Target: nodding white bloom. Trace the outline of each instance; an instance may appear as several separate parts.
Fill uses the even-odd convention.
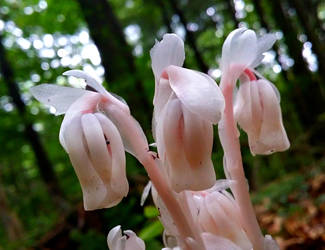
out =
[[[287,150],[290,145],[286,132],[283,126],[279,92],[273,84],[254,71],[254,68],[260,64],[263,58],[263,53],[270,49],[276,40],[275,34],[267,34],[258,39],[254,31],[243,28],[235,30],[229,34],[223,46],[221,63],[223,72],[230,75],[227,79],[231,78],[235,79],[239,77],[240,81],[240,85],[236,97],[234,107],[234,113],[235,119],[242,128],[248,135],[250,149],[252,154],[270,154],[274,152]]]
[[[185,56],[183,41],[176,34],[166,34],[161,42],[157,42],[151,50],[152,67],[155,78],[153,132],[157,145],[159,155],[162,160],[164,168],[173,189],[177,192],[188,189],[193,190],[201,190],[211,187],[215,182],[215,174],[211,159],[211,155],[213,139],[213,125],[219,121],[224,108],[224,98],[218,86],[212,78],[205,74],[195,71],[183,68],[182,67]]]
[[[235,118],[244,131],[247,133],[249,142],[250,149],[253,155],[258,154],[270,154],[274,152],[283,151],[287,150],[290,145],[286,132],[283,125],[282,118],[279,95],[277,93],[273,84],[264,79],[258,79],[260,80],[246,81],[242,82],[239,88],[234,108]]]
[[[202,232],[206,233],[207,241],[210,242],[220,242],[221,245],[229,245],[229,249],[237,249],[248,250],[252,249],[252,245],[245,232],[241,220],[239,208],[236,202],[230,193],[222,189],[225,187],[225,183],[230,186],[233,181],[225,180],[219,180],[215,186],[209,190],[196,192],[186,192],[186,199],[191,209],[190,209],[195,222],[200,228]],[[212,247],[207,249],[213,249]]]
[[[61,144],[69,155],[71,161],[79,180],[82,189],[85,209],[88,210],[111,207],[119,203],[123,197],[127,195],[129,187],[126,177],[124,148],[135,155],[137,155],[137,150],[146,148],[146,141],[144,135],[139,147],[135,147],[134,143],[127,132],[129,127],[119,125],[127,119],[133,121],[127,104],[123,102],[109,93],[93,78],[84,72],[76,70],[72,70],[64,74],[82,78],[86,80],[88,90],[78,89],[47,84],[43,84],[32,88],[31,91],[35,98],[44,103],[55,107],[59,114],[66,113],[61,125],[59,138]],[[132,133],[144,133],[134,130]],[[139,128],[136,122],[135,128]]]
[[[136,236],[136,235],[133,231],[129,230],[124,231],[125,236],[122,236],[121,228],[120,224],[112,229],[110,231],[107,237],[107,241],[109,249],[110,250],[145,250],[145,245],[143,241],[143,240]]]

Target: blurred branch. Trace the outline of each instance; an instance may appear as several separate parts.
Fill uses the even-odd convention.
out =
[[[41,177],[49,192],[53,197],[54,202],[63,207],[65,207],[63,198],[64,196],[59,186],[54,170],[53,166],[49,159],[45,150],[42,144],[38,133],[34,130],[33,125],[27,118],[26,112],[26,108],[25,104],[21,98],[19,91],[18,85],[15,81],[13,71],[7,58],[6,52],[3,43],[3,37],[0,33],[0,71],[1,73],[10,95],[20,115],[23,122],[25,128],[24,131],[27,141],[29,141],[35,155],[36,160],[38,169]]]

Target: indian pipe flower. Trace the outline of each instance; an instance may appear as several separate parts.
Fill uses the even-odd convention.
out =
[[[166,34],[161,42],[157,42],[150,52],[152,63],[152,68],[155,78],[154,110],[153,125],[153,132],[157,145],[159,155],[162,161],[165,172],[173,189],[177,192],[184,190],[202,190],[210,187],[214,184],[216,179],[211,157],[213,138],[213,125],[219,121],[224,108],[224,98],[218,86],[212,78],[205,74],[192,70],[187,69],[182,67],[185,56],[183,41],[176,34]]]
[[[270,49],[276,40],[275,34],[267,34],[257,39],[254,31],[243,28],[235,30],[229,34],[223,46],[222,53],[221,67],[224,73],[232,75],[232,77],[241,79],[239,89],[236,95],[234,107],[234,117],[240,126],[248,135],[250,149],[252,154],[270,154],[274,152],[287,150],[290,145],[286,132],[283,126],[279,92],[275,86],[255,71],[254,68],[260,64],[264,56],[263,53]]]
[[[31,92],[36,99],[45,104],[55,107],[58,114],[65,114],[60,130],[60,142],[68,154],[79,180],[83,194],[84,206],[86,210],[91,210],[111,207],[119,203],[123,197],[127,195],[129,187],[126,177],[124,148],[121,136],[117,128],[112,121],[100,111],[102,105],[108,105],[118,107],[121,112],[128,114],[129,110],[127,105],[116,98],[109,93],[92,77],[81,71],[72,70],[65,73],[65,75],[80,77],[86,80],[87,88],[93,91],[46,84],[39,85],[32,88]]]

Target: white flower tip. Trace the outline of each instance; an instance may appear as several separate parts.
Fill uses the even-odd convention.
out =
[[[163,71],[167,66],[171,65],[182,66],[185,59],[184,42],[180,37],[175,34],[165,34],[160,42],[156,41],[155,45],[153,47],[150,51],[150,54],[152,62],[152,68],[155,76],[156,82],[160,80],[159,79]]]
[[[79,70],[70,70],[65,72],[64,71],[63,75],[68,76],[72,76],[78,78],[84,79],[87,84],[88,85],[100,93],[104,94],[106,91],[102,85],[101,86],[101,81],[96,77],[89,74],[83,71]]]

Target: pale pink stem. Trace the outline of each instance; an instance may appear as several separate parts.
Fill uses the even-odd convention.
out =
[[[263,250],[264,246],[264,238],[259,227],[252,203],[251,203],[247,181],[244,173],[241,154],[237,128],[233,112],[233,90],[237,79],[232,76],[229,72],[222,76],[221,83],[220,85],[225,99],[225,108],[223,117],[219,124],[219,135],[224,151],[226,162],[226,168],[229,172],[230,178],[235,181],[234,185],[232,187],[232,191],[236,200],[238,203],[240,210],[242,222],[247,234],[253,245],[254,250]],[[252,77],[252,74],[247,76]]]
[[[135,125],[135,121],[130,115],[126,115],[119,109],[113,109],[111,108],[109,112],[114,115],[115,119],[118,117],[119,125],[118,123],[119,129],[123,130],[126,137],[130,139],[130,143],[132,144],[132,148],[136,150],[136,157],[144,167],[148,174],[150,178],[160,197],[164,203],[170,214],[176,226],[182,241],[182,249],[186,250],[190,250],[185,241],[186,238],[190,237],[196,239],[192,229],[183,211],[180,202],[176,198],[174,192],[169,185],[165,177],[162,173],[156,161],[155,157],[152,152],[148,151],[148,144],[144,141],[138,126]],[[105,108],[109,111],[109,105]]]
[[[161,172],[154,158],[148,153],[142,160],[141,162],[145,168],[149,176],[160,197],[163,201],[171,216],[177,228],[181,238],[183,240],[189,237],[195,239],[195,235],[190,226],[181,206],[178,201],[175,197],[173,192],[164,176]],[[184,247],[188,248],[186,243],[184,242],[183,241]],[[190,214],[187,216],[191,216]]]

